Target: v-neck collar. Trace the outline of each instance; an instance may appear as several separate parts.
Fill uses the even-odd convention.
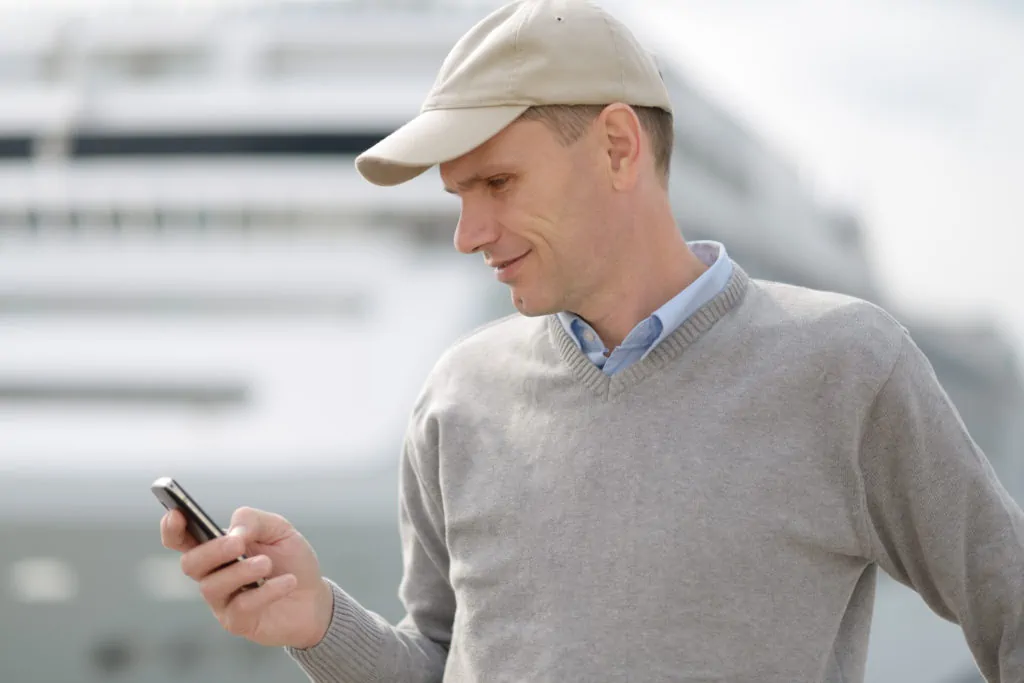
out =
[[[725,288],[700,308],[672,333],[666,337],[643,358],[624,370],[609,376],[587,357],[554,314],[548,316],[548,332],[562,359],[569,367],[576,379],[600,396],[609,398],[639,383],[677,357],[743,299],[749,284],[749,276],[737,264],[733,263],[733,272]]]

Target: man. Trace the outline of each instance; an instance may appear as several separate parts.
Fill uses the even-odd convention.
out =
[[[583,0],[539,0],[502,7],[467,33],[448,56],[420,115],[356,160],[360,173],[377,185],[398,185],[439,163],[442,182],[463,203],[454,245],[492,266],[522,314],[495,322],[457,343],[436,364],[411,414],[400,470],[400,525],[405,570],[399,593],[409,613],[396,627],[368,611],[320,573],[313,550],[284,518],[245,508],[234,513],[231,536],[195,548],[177,512],[164,517],[161,533],[226,629],[263,645],[285,646],[314,682],[379,681],[862,681],[877,566],[916,589],[937,613],[960,624],[988,681],[1024,681],[1024,517],[971,440],[924,357],[897,322],[873,305],[842,296],[750,279],[718,243],[686,244],[674,222],[666,191],[672,138],[671,103],[653,61],[618,21]],[[260,576],[269,579],[261,589],[237,590]],[[253,559],[217,569],[244,551]]]

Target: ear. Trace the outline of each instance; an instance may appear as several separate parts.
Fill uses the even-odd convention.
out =
[[[605,108],[596,123],[607,158],[609,174],[614,188],[621,191],[630,189],[638,182],[643,154],[643,135],[640,121],[632,108],[625,104],[615,103]]]

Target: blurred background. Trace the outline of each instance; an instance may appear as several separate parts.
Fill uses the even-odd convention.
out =
[[[397,189],[374,188],[356,176],[352,158],[415,114],[444,56],[462,33],[499,3],[378,0],[323,2],[26,2],[4,5],[0,17],[0,681],[15,683],[305,680],[283,651],[256,647],[222,632],[157,535],[161,508],[147,489],[157,476],[174,475],[223,525],[240,504],[275,510],[292,520],[313,542],[328,573],[367,606],[393,621],[400,618],[396,475],[401,436],[415,395],[439,352],[467,330],[512,311],[506,291],[478,260],[457,256],[451,243],[459,202],[441,191],[436,171]],[[1018,501],[1024,493],[1024,401],[1019,360],[1024,323],[1017,268],[1024,213],[1024,6],[1011,0],[844,0],[605,2],[655,51],[675,103],[677,144],[670,187],[680,226],[689,239],[716,239],[753,275],[862,297],[886,307],[911,330],[982,448]],[[932,614],[916,594],[881,577],[868,668],[868,681],[962,683],[980,681],[959,629]]]

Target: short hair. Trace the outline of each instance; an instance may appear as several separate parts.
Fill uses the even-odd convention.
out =
[[[529,108],[520,118],[543,122],[553,130],[562,144],[568,146],[578,141],[607,105],[542,105]],[[674,140],[673,114],[659,107],[631,106],[638,118],[642,128],[648,135],[654,156],[656,170],[661,174],[666,185],[668,181]]]

